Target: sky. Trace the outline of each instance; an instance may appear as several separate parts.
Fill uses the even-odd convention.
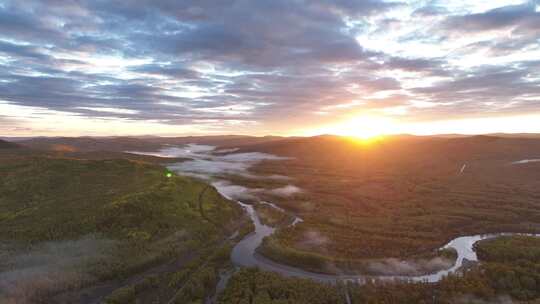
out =
[[[425,134],[448,133],[479,134],[497,132],[540,132],[540,0],[481,0],[469,1],[447,0],[331,0],[321,1],[274,0],[270,1],[234,0],[207,1],[203,0],[130,0],[118,1],[84,0],[12,1],[0,0],[0,136],[161,135],[165,136],[205,134],[292,135],[338,134],[365,137],[398,133]]]

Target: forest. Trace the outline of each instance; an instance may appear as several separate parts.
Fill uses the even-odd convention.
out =
[[[364,284],[342,282],[336,285],[319,283],[309,280],[283,277],[277,274],[265,272],[257,269],[243,269],[233,276],[227,288],[219,298],[221,304],[258,303],[345,303],[347,295],[353,304],[403,304],[434,303],[448,304],[455,303],[510,303],[515,300],[521,303],[539,303],[540,299],[540,239],[536,237],[517,236],[515,237],[503,237],[482,241],[476,246],[482,262],[470,266],[457,273],[446,277],[438,283],[395,281],[369,280]]]
[[[239,205],[224,198],[206,181],[176,174],[163,167],[164,160],[155,157],[112,152],[35,151],[10,147],[17,152],[0,151],[0,240],[4,254],[0,263],[0,300],[20,299],[41,303],[103,302],[109,304],[146,303],[204,303],[215,300],[219,303],[376,303],[496,303],[540,301],[540,241],[530,236],[505,236],[476,243],[475,248],[481,263],[466,263],[464,268],[436,283],[378,280],[369,280],[363,284],[348,282],[325,284],[232,265],[230,255],[232,247],[255,228]],[[232,183],[256,189],[257,198],[283,207],[285,212],[255,200],[250,201],[263,223],[277,227],[276,233],[264,239],[257,252],[273,260],[316,272],[341,273],[387,274],[397,269],[376,269],[371,265],[387,261],[407,261],[414,265],[413,275],[449,268],[457,258],[454,250],[437,250],[453,237],[490,232],[535,232],[540,218],[537,189],[539,179],[538,163],[515,167],[510,161],[523,156],[519,148],[500,154],[495,145],[489,157],[481,156],[473,148],[463,155],[437,153],[437,144],[430,142],[429,149],[424,146],[389,142],[384,147],[355,145],[343,149],[344,153],[358,153],[354,159],[339,155],[339,151],[325,152],[341,158],[341,163],[331,162],[319,150],[325,147],[318,143],[305,158],[293,157],[279,161],[267,161],[254,165],[253,174],[280,178],[258,179],[248,175],[223,175]],[[403,154],[404,162],[384,155],[390,144]],[[287,194],[272,190],[295,184],[301,190]],[[304,221],[288,227],[294,215]],[[460,172],[461,164],[470,158],[467,171]],[[434,155],[415,163],[414,157]]]
[[[276,180],[269,184],[265,181],[236,177],[233,182],[252,188],[275,188],[293,184],[303,191],[287,196],[279,196],[261,192],[262,199],[271,201],[302,218],[303,224],[281,230],[264,243],[268,246],[262,250],[272,259],[293,265],[303,266],[310,264],[320,272],[329,272],[326,266],[339,264],[342,272],[351,267],[362,265],[362,261],[379,258],[395,258],[412,260],[438,256],[437,250],[455,237],[494,232],[539,232],[536,224],[540,219],[540,197],[537,190],[540,185],[540,163],[512,164],[516,160],[524,159],[540,150],[537,140],[476,136],[464,138],[390,138],[368,144],[358,143],[342,137],[322,137],[292,139],[247,147],[243,150],[271,153],[290,158],[279,162],[262,162],[251,170],[258,175],[287,175],[290,180]],[[317,235],[322,242],[309,242],[309,235]]]
[[[52,156],[44,153],[23,151],[16,153],[0,152],[0,239],[2,246],[2,260],[0,264],[0,302],[16,299],[23,301],[78,302],[81,296],[100,295],[104,290],[94,290],[92,286],[99,282],[113,294],[112,298],[123,298],[134,285],[139,291],[144,286],[152,286],[159,277],[169,277],[173,272],[194,270],[189,282],[195,290],[199,281],[205,281],[210,273],[217,272],[228,258],[230,236],[237,230],[247,234],[251,228],[239,205],[225,199],[212,187],[201,181],[173,174],[164,167],[147,162],[122,159],[100,159],[92,160]],[[168,295],[184,282],[176,279],[177,285],[173,284],[161,294]],[[212,269],[208,274],[200,268]],[[205,262],[211,258],[215,262]]]

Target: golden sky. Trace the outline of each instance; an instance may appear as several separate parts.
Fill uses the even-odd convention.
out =
[[[451,0],[289,1],[281,0],[266,2],[239,0],[227,4],[213,1],[152,1],[112,3],[91,1],[61,2],[8,0],[0,2],[0,136],[161,135],[213,134],[294,135],[336,134],[367,137],[383,134],[467,134],[540,132],[540,49],[539,38],[540,7],[537,0],[488,0],[471,1]]]

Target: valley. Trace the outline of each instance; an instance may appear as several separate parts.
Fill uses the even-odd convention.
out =
[[[79,147],[68,151],[36,150],[21,143],[2,150],[3,192],[1,226],[7,261],[0,275],[9,278],[10,290],[24,290],[30,286],[23,278],[11,279],[12,272],[31,271],[21,262],[34,255],[47,256],[54,250],[66,253],[59,258],[70,262],[66,265],[44,260],[45,277],[56,282],[53,286],[42,285],[26,300],[45,299],[54,303],[68,303],[76,299],[82,303],[190,303],[243,303],[243,294],[254,291],[254,303],[288,299],[298,303],[364,303],[406,292],[412,303],[437,295],[443,304],[468,294],[461,281],[485,285],[477,299],[493,299],[501,294],[518,299],[535,299],[533,283],[521,285],[519,293],[495,282],[489,271],[513,271],[521,266],[509,260],[496,262],[486,257],[502,250],[483,246],[507,239],[509,245],[532,236],[539,231],[537,190],[539,173],[536,162],[524,161],[540,154],[540,141],[528,139],[477,137],[455,138],[391,138],[370,144],[339,137],[314,137],[270,140],[243,138],[241,142],[212,146],[216,138],[185,144],[183,139],[169,139],[151,151],[134,147],[129,151],[97,151]],[[242,279],[272,285],[273,290],[244,291]],[[80,256],[80,248],[91,248],[80,261],[68,255]],[[62,284],[59,278],[80,277]],[[21,296],[4,291],[5,298]],[[302,291],[290,290],[292,285],[302,286]],[[313,289],[311,296],[296,296]],[[61,196],[53,191],[72,190]],[[522,241],[519,246],[535,246]],[[47,183],[63,186],[49,188]],[[526,257],[535,263],[535,255]],[[501,254],[515,256],[514,252]]]

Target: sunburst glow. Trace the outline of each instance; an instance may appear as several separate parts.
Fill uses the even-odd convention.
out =
[[[538,31],[539,6],[537,0],[427,1],[423,0],[317,1],[279,1],[270,5],[256,1],[240,1],[234,5],[202,1],[149,1],[137,6],[95,5],[93,1],[0,0],[0,19],[4,21],[0,37],[0,136],[30,136],[135,135],[202,135],[206,134],[281,135],[285,136],[331,134],[368,138],[389,134],[483,133],[540,132],[540,126],[533,120],[510,119],[518,123],[500,124],[501,118],[540,115],[540,81]],[[261,16],[245,20],[237,16]]]
[[[369,139],[389,134],[394,134],[399,132],[396,122],[392,119],[384,117],[372,116],[359,116],[349,120],[323,127],[314,131],[315,134],[333,134],[365,139]]]

